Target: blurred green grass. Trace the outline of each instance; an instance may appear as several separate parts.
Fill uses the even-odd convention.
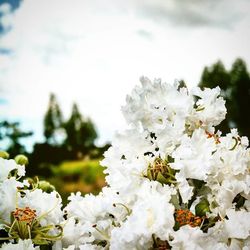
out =
[[[106,169],[99,164],[100,160],[80,160],[76,161],[66,161],[56,166],[52,166],[51,170],[53,174],[48,180],[51,184],[55,186],[56,190],[62,195],[63,204],[66,204],[67,198],[72,192],[74,193],[80,191],[83,195],[89,193],[98,194],[105,185],[106,185],[105,180],[105,175],[102,170]]]

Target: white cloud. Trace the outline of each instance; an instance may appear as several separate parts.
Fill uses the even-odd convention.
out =
[[[163,23],[169,22],[179,26],[212,26],[220,28],[233,27],[237,22],[249,15],[249,8],[250,6],[249,1],[245,0],[234,1],[230,0],[164,0],[166,1],[158,0],[146,0],[138,6],[137,11],[141,16],[147,17],[153,20],[165,24]]]
[[[83,114],[91,116],[99,129],[102,141],[110,139],[115,130],[123,129],[125,125],[120,112],[120,106],[125,102],[125,97],[138,82],[139,76],[160,77],[169,82],[173,82],[175,78],[184,78],[191,87],[197,83],[203,66],[211,63],[220,58],[228,65],[238,56],[242,56],[250,64],[250,56],[248,46],[250,39],[246,32],[249,23],[241,19],[233,29],[216,29],[211,28],[187,29],[169,25],[160,25],[151,18],[138,16],[138,10],[155,1],[126,1],[114,0],[108,1],[86,0],[24,0],[21,5],[8,19],[12,29],[0,39],[0,47],[12,50],[11,54],[0,55],[0,84],[4,90],[4,96],[9,99],[8,109],[1,110],[2,116],[20,118],[27,121],[34,120],[42,122],[42,117],[47,107],[49,92],[53,92],[57,95],[63,110],[68,116],[73,100],[78,103]],[[157,0],[155,6],[161,2]],[[31,129],[33,124],[29,124]]]

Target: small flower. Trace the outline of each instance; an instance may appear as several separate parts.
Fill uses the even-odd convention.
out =
[[[32,239],[33,244],[44,245],[48,245],[52,243],[50,242],[56,241],[60,239],[62,235],[62,227],[59,225],[55,225],[41,226],[40,221],[42,217],[37,217],[36,210],[27,207],[23,208],[17,208],[11,213],[12,217],[11,224],[5,223],[4,228],[8,233],[9,237],[6,239],[13,239],[17,241],[20,239],[23,240],[28,239]],[[51,230],[55,229],[59,233],[55,235],[51,235]]]

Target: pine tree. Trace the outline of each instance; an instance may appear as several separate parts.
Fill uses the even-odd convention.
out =
[[[57,135],[58,131],[63,128],[63,119],[61,110],[58,103],[57,104],[56,96],[53,94],[51,94],[50,97],[48,108],[44,118],[44,135],[46,139],[46,142],[52,144],[58,144]]]
[[[87,149],[92,148],[90,147],[94,146],[94,142],[97,137],[97,132],[94,124],[89,118],[84,121],[83,121],[80,132],[81,136],[84,140],[84,147]]]
[[[72,110],[71,115],[69,119],[65,124],[64,126],[66,134],[65,145],[71,150],[78,148],[79,148],[79,145],[81,145],[81,139],[79,135],[79,132],[81,128],[82,122],[82,116],[79,111],[77,104],[74,103],[72,107]]]
[[[210,67],[205,67],[202,74],[200,83],[198,84],[202,87],[205,87],[214,88],[217,86],[219,86],[223,91],[227,90],[230,84],[230,77],[223,64],[220,60],[218,61]]]

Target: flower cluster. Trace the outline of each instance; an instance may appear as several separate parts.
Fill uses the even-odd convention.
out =
[[[122,111],[128,124],[128,129],[115,137],[102,162],[105,167],[107,185],[98,196],[88,195],[83,197],[78,193],[71,195],[67,206],[62,211],[60,197],[55,191],[48,193],[42,191],[39,187],[31,189],[25,181],[21,182],[17,178],[24,175],[24,168],[2,158],[0,164],[0,225],[12,242],[3,244],[2,249],[14,249],[18,244],[23,249],[34,249],[43,244],[52,244],[54,250],[65,249],[71,250],[94,249],[109,249],[113,250],[142,249],[208,249],[227,250],[250,249],[250,151],[247,137],[240,137],[236,129],[232,129],[229,134],[223,135],[215,128],[226,116],[225,102],[220,95],[220,88],[202,90],[197,87],[190,91],[185,87],[163,83],[159,79],[152,82],[146,78],[141,78],[142,87],[137,86],[128,97]]]
[[[250,151],[247,138],[239,136],[237,130],[233,129],[229,134],[223,136],[214,128],[224,119],[226,114],[225,102],[220,95],[220,88],[202,90],[197,87],[190,91],[185,87],[163,83],[159,79],[152,82],[146,78],[141,78],[142,87],[137,86],[128,97],[122,111],[128,124],[128,129],[115,137],[111,146],[105,155],[102,165],[106,167],[106,181],[108,185],[100,195],[82,197],[78,194],[70,196],[70,201],[65,210],[71,221],[66,225],[68,236],[63,237],[63,244],[70,249],[178,249],[250,249],[250,175]]]
[[[63,214],[60,194],[54,191],[47,193],[49,185],[49,183],[46,188],[43,184],[43,191],[40,186],[45,182],[22,180],[25,175],[25,165],[22,163],[23,157],[21,156],[16,158],[16,161],[0,158],[0,243],[1,249],[11,249],[26,250],[39,249],[39,246],[51,246],[56,242],[61,239],[63,230],[61,224],[63,221]],[[17,164],[17,162],[22,164],[23,165]]]

